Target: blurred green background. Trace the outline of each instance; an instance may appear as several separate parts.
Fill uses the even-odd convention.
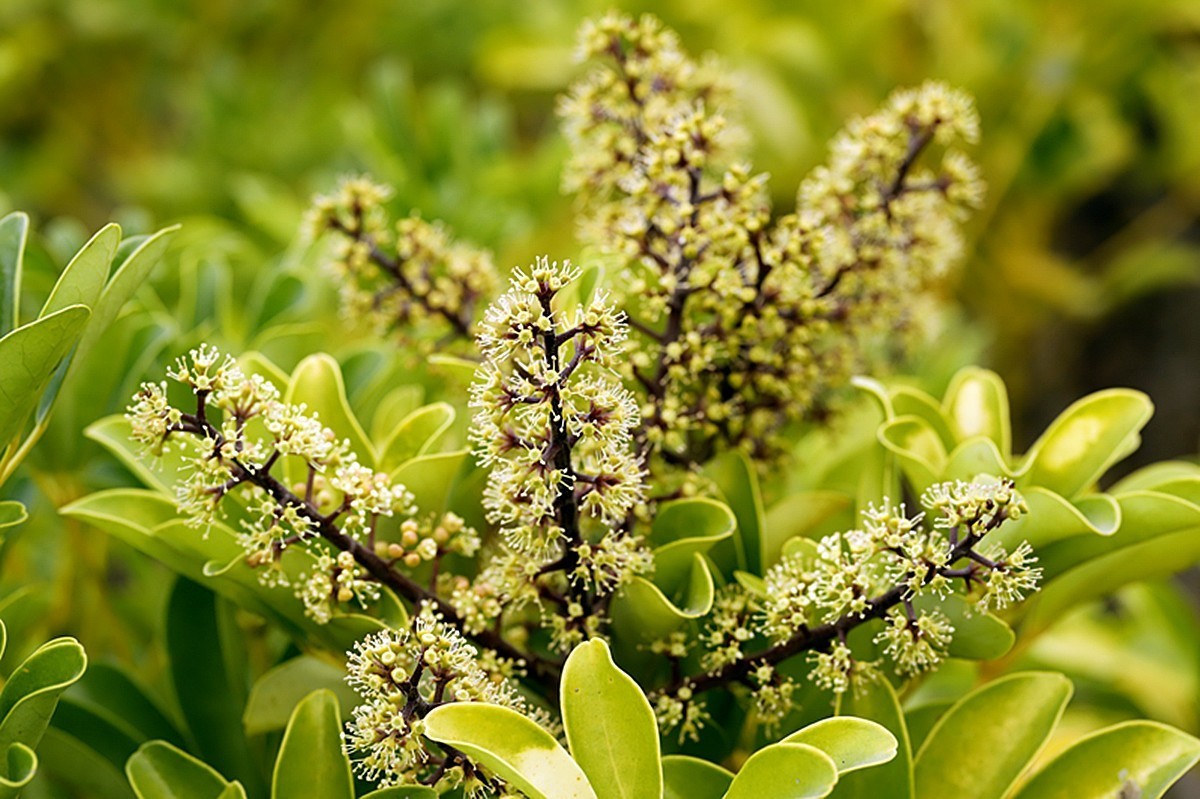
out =
[[[121,409],[137,382],[198,340],[265,351],[287,369],[309,351],[333,347],[360,353],[371,341],[337,321],[335,289],[296,236],[307,199],[347,172],[367,171],[397,188],[396,206],[448,222],[462,237],[494,249],[503,268],[540,254],[577,255],[571,203],[557,187],[565,149],[554,119],[555,98],[576,74],[572,46],[578,23],[613,6],[660,15],[694,53],[713,51],[728,65],[753,142],[756,168],[770,172],[778,210],[790,211],[799,180],[825,156],[826,142],[848,117],[872,110],[893,88],[937,77],[974,93],[982,116],[984,140],[974,153],[989,184],[987,206],[969,225],[968,258],[951,291],[964,308],[947,349],[997,369],[1012,390],[1020,450],[1069,402],[1100,386],[1129,385],[1149,392],[1159,409],[1131,466],[1165,458],[1195,458],[1200,436],[1200,0],[859,0],[853,4],[774,0],[664,0],[640,4],[550,0],[345,0],[335,3],[270,0],[0,0],[0,212],[27,210],[43,236],[31,251],[27,289],[42,292],[87,235],[112,218],[134,235],[176,222],[185,225],[140,304],[105,340],[125,361],[99,364],[79,383],[89,390],[64,402],[17,489],[34,519],[3,544],[0,609],[16,641],[64,631],[79,635],[95,657],[133,661],[151,683],[164,667],[154,642],[168,586],[158,566],[56,516],[53,508],[125,476],[81,434],[88,422]],[[1200,659],[1196,612],[1173,584],[1135,588],[1066,620],[1026,664],[1068,670],[1098,717],[1150,716],[1199,730]],[[944,362],[928,378],[934,382],[951,371]]]
[[[334,4],[260,0],[6,0],[0,6],[0,206],[22,208],[74,238],[114,217],[136,230],[199,215],[231,224],[270,253],[291,238],[303,199],[345,171],[366,169],[399,187],[398,204],[418,208],[498,251],[503,266],[543,249],[571,250],[569,204],[556,190],[563,149],[553,119],[554,97],[576,73],[572,58],[574,32],[582,18],[608,9],[609,2],[534,0],[351,0]],[[1142,459],[1194,452],[1200,439],[1197,300],[1197,216],[1200,209],[1200,4],[1194,0],[973,0],[862,0],[851,9],[827,2],[682,0],[619,6],[659,14],[694,52],[715,51],[730,65],[761,168],[770,171],[779,208],[790,208],[799,178],[822,158],[826,141],[848,116],[869,110],[896,86],[938,76],[977,96],[986,136],[977,153],[990,186],[988,208],[973,222],[971,256],[957,293],[989,334],[989,359],[1012,385],[1027,431],[1039,430],[1057,408],[1088,389],[1119,382],[1149,389],[1159,406]]]

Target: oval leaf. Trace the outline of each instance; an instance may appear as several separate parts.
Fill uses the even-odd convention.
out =
[[[841,716],[822,720],[808,726],[784,738],[782,743],[795,743],[806,744],[822,751],[832,759],[840,775],[863,768],[891,761],[897,755],[898,745],[896,737],[882,725],[866,719],[848,716]]]
[[[1007,391],[1003,380],[992,371],[975,367],[961,369],[952,379],[943,403],[943,408],[951,426],[960,441],[977,436],[982,436],[994,442],[1003,458],[1008,458],[1011,451],[1011,436],[1010,413]]]
[[[816,799],[829,795],[837,783],[838,775],[834,761],[822,751],[811,746],[793,743],[779,743],[765,747],[750,756],[737,774],[725,795],[725,799]]]
[[[1082,739],[1060,754],[1022,787],[1014,799],[1049,799],[1068,796],[1072,799],[1107,799],[1111,797],[1137,797],[1141,799],[1157,799],[1200,759],[1200,740],[1165,725],[1147,721],[1133,721],[1105,728]]]
[[[291,717],[275,764],[272,789],[272,799],[306,799],[315,795],[325,799],[354,799],[354,787],[349,760],[342,749],[340,712],[336,696],[330,691],[322,689],[312,692],[297,706]]]
[[[479,703],[451,703],[435,709],[425,717],[425,735],[433,740],[454,746],[525,793],[532,799],[597,799],[585,775],[567,753],[548,732],[524,715],[503,706]]]
[[[139,799],[226,799],[225,791],[231,786],[217,771],[194,757],[163,741],[154,741],[144,745],[131,757],[126,765],[126,775]]]
[[[1092,394],[1069,406],[1048,428],[1027,453],[1018,487],[1040,486],[1071,499],[1095,482],[1110,466],[1129,454],[1136,445],[1138,433],[1153,415],[1153,404],[1144,393],[1128,389],[1112,389]]]
[[[109,269],[121,238],[120,227],[114,224],[109,224],[96,233],[79,251],[66,266],[43,307],[39,316],[43,317],[72,305],[82,305],[92,309],[98,301],[108,277]]]
[[[17,435],[26,420],[36,407],[41,395],[59,364],[75,345],[91,314],[86,306],[74,305],[14,330],[0,339],[0,449]]]
[[[572,755],[595,788],[598,799],[660,799],[663,792],[659,739],[654,712],[638,684],[615,665],[607,644],[598,639],[581,644],[574,649],[565,664],[560,688],[564,729]]]
[[[840,799],[909,799],[913,796],[912,781],[912,756],[906,723],[893,687],[884,679],[843,695],[838,708],[839,717],[846,716],[871,719],[890,731],[897,741],[897,756],[885,764],[846,775],[839,779],[834,795]]]
[[[1060,674],[1027,672],[1011,675],[982,686],[955,704],[935,725],[917,756],[915,767],[915,788],[917,797],[954,797],[958,799],[1001,799],[1042,748],[1057,724],[1072,692],[1071,682]]]

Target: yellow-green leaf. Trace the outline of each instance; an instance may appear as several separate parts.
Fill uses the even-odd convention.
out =
[[[829,795],[838,781],[838,773],[834,761],[822,751],[809,745],[793,743],[777,743],[759,750],[749,757],[737,774],[725,795],[724,799],[815,799]]]
[[[1022,672],[992,681],[962,698],[936,724],[917,755],[915,766],[915,789],[917,797],[954,797],[958,799],[1002,799],[1045,744],[1058,722],[1072,693],[1071,681],[1059,674],[1040,672]]]
[[[572,755],[587,776],[599,799],[661,799],[663,791],[659,739],[654,713],[642,690],[634,680],[616,666],[606,643],[598,639],[579,644],[572,652],[565,663],[560,690],[564,729]]]
[[[316,796],[326,799],[354,799],[354,787],[350,764],[341,746],[341,724],[338,700],[331,691],[321,689],[311,693],[297,706],[291,717],[275,764],[272,789],[272,799],[305,799]]]
[[[891,761],[897,755],[898,745],[896,737],[883,726],[870,720],[849,716],[840,716],[825,719],[812,724],[784,738],[782,742],[805,744],[821,750],[832,759],[840,775]]]
[[[482,703],[452,703],[435,708],[425,717],[425,735],[435,741],[454,746],[528,795],[532,799],[598,799],[584,773],[568,754],[547,731],[525,716],[506,707]]]

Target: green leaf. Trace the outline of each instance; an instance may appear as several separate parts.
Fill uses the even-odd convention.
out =
[[[230,785],[215,769],[187,753],[163,741],[155,741],[142,745],[126,764],[126,774],[138,799],[228,799],[229,795],[225,793]]]
[[[943,402],[944,412],[958,440],[962,441],[978,436],[983,436],[995,443],[1002,458],[1007,460],[1011,453],[1011,432],[1009,403],[1006,386],[1001,378],[995,372],[975,367],[968,367],[959,371],[952,380]]]
[[[170,674],[176,697],[200,754],[226,772],[246,781],[256,775],[241,722],[243,708],[238,683],[240,675],[231,674],[226,641],[219,630],[218,605],[212,592],[187,579],[178,579],[170,597],[167,613],[166,646],[170,661]]]
[[[0,768],[0,799],[15,799],[33,778],[38,768],[38,759],[36,753],[29,747],[21,743],[13,743],[4,753],[4,761]]]
[[[25,506],[21,502],[10,500],[0,501],[0,529],[2,529],[20,524],[27,520],[28,516]]]
[[[725,795],[725,799],[814,799],[826,796],[832,791],[838,779],[837,769],[833,760],[821,750],[804,744],[788,743],[777,743],[759,750],[749,757],[738,772]]]
[[[1041,487],[1033,486],[1021,492],[1029,507],[1029,511],[1018,519],[1006,523],[989,536],[989,541],[995,541],[1010,550],[1023,541],[1027,541],[1039,555],[1045,546],[1063,539],[1086,535],[1110,536],[1121,526],[1122,510],[1117,500],[1106,494],[1087,495],[1071,503],[1060,495]]]
[[[438,795],[434,789],[422,786],[399,786],[377,790],[365,795],[360,799],[437,799]]]
[[[615,665],[607,644],[597,639],[579,645],[572,651],[565,664],[560,688],[564,729],[571,753],[596,790],[597,799],[661,799],[663,792],[659,738],[654,712],[638,684]]]
[[[1017,793],[1014,799],[1051,799],[1057,797],[1076,799],[1108,799],[1112,797],[1138,797],[1142,799],[1157,799],[1200,760],[1200,740],[1166,725],[1148,721],[1132,721],[1108,727],[1085,737],[1061,753],[1032,778]]]
[[[936,433],[947,451],[951,451],[962,437],[952,429],[942,408],[935,399],[925,392],[917,389],[905,386],[898,386],[888,389],[891,411],[889,418],[901,416],[915,416],[923,419]]]
[[[715,594],[714,581],[707,562],[701,554],[694,554],[689,578],[681,589],[669,599],[658,586],[644,578],[636,577],[623,587],[614,598],[612,610],[614,626],[622,636],[634,640],[650,640],[661,637],[676,629],[685,621],[702,617],[711,609]]]
[[[32,748],[36,747],[47,727],[63,692],[83,675],[87,665],[87,657],[82,646],[74,638],[59,638],[42,645],[25,660],[10,676],[0,693],[0,752],[5,752],[15,743],[21,743]]]
[[[255,735],[283,728],[287,725],[292,711],[303,698],[317,689],[331,690],[339,701],[339,706],[346,707],[356,704],[357,696],[344,680],[344,668],[305,654],[287,661],[269,670],[255,682],[248,697],[243,719],[248,734]]]
[[[653,522],[649,539],[655,554],[655,570],[653,582],[669,595],[677,591],[689,577],[695,556],[705,554],[716,544],[732,535],[736,525],[736,519],[726,504],[707,498],[693,498],[663,504]]]
[[[35,408],[58,365],[76,343],[88,320],[89,311],[85,306],[69,307],[16,329],[0,339],[0,449],[20,433],[21,428]]]
[[[174,226],[159,231],[141,241],[135,249],[116,270],[92,311],[91,322],[80,341],[70,371],[75,373],[80,362],[85,362],[102,334],[112,323],[138,288],[145,282],[153,268],[161,257],[178,226]]]
[[[528,795],[532,799],[598,799],[582,770],[548,732],[524,715],[503,706],[480,703],[452,703],[435,708],[425,717],[425,735],[435,741],[454,746]]]
[[[323,425],[331,429],[339,439],[348,439],[352,450],[363,464],[372,467],[377,467],[377,454],[349,404],[340,366],[337,361],[327,354],[319,353],[307,357],[299,363],[293,372],[285,397],[286,402],[306,405],[308,414],[316,414]],[[303,480],[303,463],[296,459],[285,460],[288,483],[294,484]]]
[[[409,415],[396,427],[392,431],[381,447],[380,465],[383,471],[390,471],[397,468],[412,458],[429,453],[451,427],[455,419],[456,413],[453,407],[447,403],[436,403],[419,409]]]
[[[296,708],[287,727],[275,766],[271,799],[304,799],[317,795],[323,799],[354,799],[354,785],[349,761],[342,749],[341,740],[341,722],[338,701],[333,692],[322,689],[309,694]]]
[[[733,780],[734,775],[720,766],[703,759],[682,755],[670,755],[662,758],[662,768],[664,783],[664,799],[722,799]]]
[[[917,494],[921,493],[932,484],[938,481],[946,466],[947,454],[940,437],[924,419],[910,415],[897,417],[879,427],[878,438],[885,448],[895,454],[901,469]]]
[[[66,266],[45,303],[39,316],[44,317],[72,305],[82,305],[89,308],[95,307],[102,294],[121,236],[120,226],[109,224],[96,233],[79,251]]]
[[[839,779],[833,795],[841,799],[910,799],[914,796],[912,785],[912,756],[906,724],[894,690],[889,682],[881,680],[856,690],[845,693],[839,702],[838,716],[865,718],[875,721],[892,733],[897,742],[897,756],[885,764],[848,774]]]
[[[1112,465],[1132,452],[1137,446],[1139,432],[1153,414],[1153,404],[1144,393],[1128,389],[1110,389],[1089,395],[1068,407],[1047,429],[1026,454],[1017,487],[1040,486],[1071,499],[1094,483]]]
[[[411,414],[421,407],[425,389],[419,385],[403,385],[392,389],[381,398],[372,418],[370,432],[373,442],[385,441],[395,428],[401,424]]]
[[[28,237],[29,219],[25,213],[15,212],[0,219],[0,336],[5,335],[18,326],[24,253]]]
[[[728,543],[735,551],[737,568],[757,574],[764,570],[764,528],[765,510],[757,477],[754,466],[743,451],[732,451],[715,458],[705,468],[705,472],[718,486],[722,497],[736,518],[736,531]],[[720,555],[713,553],[717,563],[723,563]],[[721,544],[718,550],[723,550],[727,544]]]
[[[920,797],[954,797],[958,799],[1001,799],[1041,750],[1055,728],[1072,693],[1071,682],[1059,674],[1040,672],[1022,672],[993,681],[970,693],[954,705],[937,723],[917,755],[915,767],[915,794]]]
[[[50,726],[38,747],[39,769],[51,781],[68,787],[76,792],[72,796],[78,795],[90,799],[136,799],[124,772],[125,760],[116,765],[98,753],[91,747],[55,726]]]
[[[464,449],[452,452],[423,455],[410,459],[391,473],[392,482],[404,485],[413,495],[421,513],[426,514],[430,513],[439,514],[448,509],[449,499],[469,454]]]
[[[940,480],[959,480],[970,481],[981,475],[988,475],[996,477],[1011,477],[1011,471],[997,447],[991,439],[983,437],[977,437],[964,441],[952,450],[939,477]]]
[[[896,737],[882,725],[866,719],[848,716],[839,716],[818,721],[784,738],[783,743],[806,744],[822,751],[833,760],[839,775],[891,761],[899,751]]]

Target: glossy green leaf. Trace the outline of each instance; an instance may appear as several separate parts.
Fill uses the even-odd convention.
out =
[[[178,579],[171,594],[167,611],[166,646],[170,662],[170,674],[176,697],[188,727],[198,747],[198,753],[223,771],[244,781],[253,778],[255,772],[241,721],[243,706],[238,674],[231,673],[231,659],[226,637],[221,636],[218,601],[211,591],[188,579]]]
[[[161,230],[142,240],[117,269],[109,281],[92,311],[91,321],[81,339],[72,363],[71,372],[77,371],[80,363],[85,362],[102,334],[117,318],[126,303],[148,278],[151,272],[165,251],[178,226]]]
[[[364,465],[376,467],[378,455],[349,404],[340,365],[330,356],[322,353],[308,356],[298,364],[292,374],[285,398],[286,402],[306,405],[308,413],[316,415],[322,424],[331,429],[341,439],[348,439],[352,450]],[[303,480],[303,464],[297,459],[285,460],[285,470],[290,484]]]
[[[65,693],[60,704],[60,712],[55,718],[55,724],[83,739],[74,729],[60,723],[66,705],[85,711],[118,727],[136,744],[155,739],[161,739],[179,745],[183,744],[183,737],[176,724],[159,705],[146,688],[123,667],[110,663],[92,663],[81,679]],[[132,749],[114,763],[122,768]]]
[[[126,765],[126,774],[138,799],[229,799],[225,793],[231,784],[213,768],[189,754],[163,741],[154,741],[144,745],[131,757]]]
[[[949,709],[953,704],[952,699],[927,703],[905,710],[905,718],[912,746],[919,749],[922,745],[937,722]]]
[[[943,403],[944,412],[959,441],[981,436],[995,442],[1003,459],[1007,459],[1011,452],[1011,432],[1009,403],[1006,386],[998,375],[988,370],[970,366],[959,371],[952,380]]]
[[[687,620],[701,618],[711,609],[715,594],[713,577],[706,560],[699,554],[694,554],[690,574],[684,586],[669,599],[656,584],[637,576],[619,590],[611,605],[614,627],[631,640],[650,640],[661,637],[674,630]]]
[[[878,437],[883,446],[895,455],[902,471],[912,485],[915,492],[919,494],[939,479],[946,466],[947,454],[939,436],[923,418],[909,415],[899,417],[887,422],[879,428]]]
[[[1072,693],[1071,682],[1059,674],[1040,672],[1021,672],[987,683],[958,702],[938,721],[917,755],[915,765],[915,790],[918,797],[955,797],[959,799],[1002,799],[1040,751],[1055,728]]]
[[[20,211],[6,215],[0,221],[0,336],[6,335],[18,326],[24,253],[28,237],[29,217]]]
[[[372,440],[378,442],[385,441],[400,424],[421,407],[425,391],[422,385],[402,385],[389,390],[379,402],[372,417],[370,431]]]
[[[820,750],[804,744],[790,743],[777,743],[759,750],[749,757],[738,772],[725,795],[725,799],[815,799],[829,795],[839,778],[834,760]]]
[[[447,403],[435,403],[416,410],[405,418],[392,431],[381,446],[380,464],[383,471],[391,471],[412,458],[430,453],[454,423],[456,413],[453,407]]]
[[[272,799],[304,799],[317,795],[323,799],[354,799],[354,785],[349,761],[342,749],[340,712],[337,697],[330,691],[322,689],[309,694],[296,708],[287,727],[274,768]]]
[[[87,666],[87,658],[82,646],[74,638],[59,638],[42,645],[25,660],[9,677],[0,693],[0,752],[6,752],[16,742],[32,748],[36,747],[47,727],[63,692],[82,676]]]
[[[655,555],[655,570],[653,582],[669,595],[676,591],[689,576],[696,555],[703,555],[719,542],[732,535],[736,526],[736,518],[726,504],[706,498],[695,498],[670,502],[661,506],[653,522],[649,539]]]
[[[465,449],[451,452],[423,455],[410,459],[391,473],[393,482],[405,486],[413,495],[422,514],[439,514],[448,510],[449,500],[469,455]]]
[[[594,787],[598,799],[660,799],[663,792],[659,739],[654,712],[639,685],[614,663],[607,644],[602,640],[596,639],[579,645],[572,652],[565,663],[560,690],[564,728],[571,754]]]
[[[891,761],[899,751],[896,737],[886,728],[876,722],[851,716],[839,716],[821,720],[785,737],[783,743],[806,744],[822,751],[832,759],[840,775]]]
[[[28,516],[25,506],[20,502],[12,500],[0,501],[0,529],[14,526],[22,523],[27,520]]]
[[[0,448],[13,439],[36,407],[45,389],[59,364],[75,345],[88,320],[90,313],[86,307],[75,305],[41,318],[12,331],[0,339]]]
[[[425,735],[433,740],[454,746],[528,795],[532,799],[598,799],[584,773],[552,736],[537,724],[518,712],[502,706],[480,703],[452,703],[435,708],[425,718]]]
[[[344,681],[345,668],[305,654],[287,661],[269,670],[256,681],[250,690],[243,718],[247,733],[253,735],[285,728],[294,708],[307,695],[318,689],[330,690],[337,697],[340,707],[346,708],[356,704],[357,695]]]
[[[43,317],[73,305],[82,305],[89,308],[95,307],[103,291],[121,236],[120,227],[114,224],[109,224],[96,233],[72,259],[64,269],[39,315]]]
[[[963,437],[952,429],[942,408],[935,399],[923,391],[906,386],[898,386],[888,389],[891,409],[891,417],[914,416],[923,419],[938,436],[947,452],[952,450]]]
[[[4,761],[0,766],[0,799],[15,799],[33,778],[38,768],[38,759],[36,753],[29,747],[19,742],[11,745],[3,753]]]
[[[1073,799],[1108,799],[1112,797],[1137,797],[1141,799],[1157,799],[1200,760],[1200,740],[1166,725],[1148,721],[1132,721],[1106,728],[1083,738],[1057,756],[1018,791],[1013,799],[1057,799],[1064,796]]]
[[[1045,546],[1060,540],[1085,535],[1110,536],[1121,526],[1122,510],[1117,500],[1106,494],[1087,495],[1070,502],[1058,494],[1041,487],[1035,486],[1021,492],[1029,507],[1029,512],[1018,519],[1007,522],[989,536],[989,541],[994,541],[1010,549],[1025,540],[1040,554]]]
[[[438,795],[436,791],[431,788],[420,786],[399,786],[375,791],[363,796],[362,799],[437,799]]]
[[[48,780],[74,790],[76,795],[90,799],[137,799],[124,772],[126,759],[115,764],[78,739],[52,725],[47,730],[38,748],[39,771],[46,775]]]
[[[1026,455],[1017,487],[1040,486],[1071,499],[1094,483],[1110,466],[1129,454],[1136,445],[1139,432],[1153,414],[1153,406],[1146,394],[1128,389],[1110,389],[1090,395],[1067,407],[1034,444]]]
[[[722,799],[733,780],[734,774],[720,766],[703,759],[682,755],[670,755],[663,758],[661,763],[664,783],[664,799]]]
[[[912,787],[913,775],[912,756],[906,724],[894,689],[885,679],[863,687],[858,691],[849,691],[840,698],[838,716],[870,719],[887,729],[897,741],[897,756],[887,763],[844,775],[840,778],[833,794],[840,799],[910,799],[914,796]]]
[[[1011,470],[995,444],[990,438],[976,437],[965,441],[952,450],[940,475],[938,480],[959,480],[970,481],[981,475],[987,475],[995,477],[1011,477]]]
[[[728,546],[733,552],[737,568],[754,573],[761,573],[764,568],[765,531],[764,527],[765,511],[755,467],[742,451],[732,451],[715,458],[705,468],[705,472],[718,486],[721,496],[735,516],[736,532],[727,542],[719,546],[717,550],[722,551]],[[722,557],[714,551],[714,558],[718,564],[722,563]]]

